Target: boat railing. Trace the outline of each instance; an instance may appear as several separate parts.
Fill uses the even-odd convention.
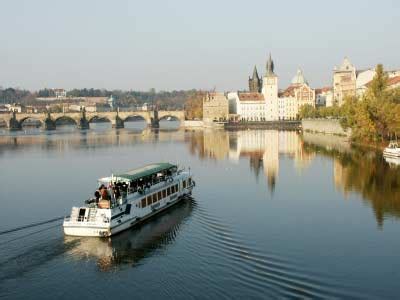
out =
[[[107,217],[103,215],[99,216],[97,215],[93,215],[88,217],[82,216],[65,216],[64,219],[65,222],[78,222],[83,223],[81,222],[88,223],[96,224],[101,223],[110,223],[110,218]]]

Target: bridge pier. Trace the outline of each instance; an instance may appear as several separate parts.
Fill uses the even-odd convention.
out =
[[[89,122],[86,117],[86,112],[85,108],[83,108],[81,116],[77,125],[78,129],[88,129],[90,128],[89,123]]]
[[[154,118],[151,118],[151,121],[150,126],[153,128],[158,128],[160,127],[158,114],[158,110],[156,108],[153,113]]]
[[[118,108],[117,113],[115,117],[115,121],[113,122],[112,123],[112,127],[117,129],[124,128],[124,120],[119,117],[119,110]]]
[[[8,126],[9,130],[13,131],[22,130],[22,123],[17,120],[16,116],[16,112],[14,110],[12,113],[12,116],[9,122]]]
[[[56,124],[55,120],[52,119],[49,111],[47,114],[46,120],[45,118],[44,123],[44,129],[47,130],[55,130],[56,128]]]

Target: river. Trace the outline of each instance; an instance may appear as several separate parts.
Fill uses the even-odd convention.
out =
[[[253,130],[232,132],[208,129],[186,130],[167,125],[156,131],[135,125],[119,131],[97,123],[91,130],[81,131],[67,126],[50,133],[32,128],[17,133],[2,131],[0,137],[0,298],[11,299],[94,299],[166,299],[233,299],[319,298],[392,299],[398,297],[400,274],[400,166],[387,162],[378,152],[355,148],[327,136],[302,135],[295,131]],[[169,161],[192,169],[196,183],[192,198],[144,224],[108,239],[64,237],[60,217],[67,215],[73,205],[78,205],[94,193],[97,178],[153,162]]]

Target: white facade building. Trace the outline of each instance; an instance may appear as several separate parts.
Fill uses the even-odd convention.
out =
[[[324,88],[317,89],[315,90],[316,100],[316,106],[323,107],[329,107],[333,106],[333,91],[331,87],[322,87]]]
[[[230,104],[230,113],[239,115],[239,119],[245,121],[264,121],[266,118],[266,107],[263,94],[257,93],[237,92],[228,93],[228,100]]]
[[[299,69],[293,79],[290,86],[282,93],[278,95],[278,78],[274,71],[274,63],[270,55],[266,65],[266,74],[263,76],[261,93],[253,92],[248,93],[238,92],[228,93],[229,109],[229,113],[238,117],[239,120],[248,121],[266,121],[293,120],[297,119],[301,106],[308,104],[315,107],[315,90],[311,89],[305,79],[301,70]]]
[[[67,94],[66,90],[64,89],[53,89],[54,93],[56,98],[66,98]]]

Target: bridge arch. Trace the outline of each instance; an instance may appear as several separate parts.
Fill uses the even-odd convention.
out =
[[[64,115],[60,117],[59,116],[56,120],[55,118],[55,123],[57,126],[68,125],[77,125],[78,123],[74,118]]]
[[[89,123],[112,123],[112,119],[111,121],[107,116],[97,115],[93,115],[95,116],[91,116],[88,120]]]
[[[31,126],[39,127],[43,126],[44,123],[42,119],[35,116],[27,116],[19,120],[19,122],[22,127],[30,125],[30,124],[28,124],[29,121],[27,120],[31,120],[32,124],[31,122]],[[36,122],[36,126],[35,124]]]
[[[130,115],[126,117],[125,116],[124,122],[133,122],[142,121],[147,122],[146,120],[143,116],[135,114],[136,115]]]
[[[165,115],[161,117],[160,116],[159,121],[165,120],[166,121],[177,121],[181,122],[182,121],[179,117],[172,115]]]
[[[3,128],[8,126],[7,121],[6,119],[0,117],[0,128]]]

